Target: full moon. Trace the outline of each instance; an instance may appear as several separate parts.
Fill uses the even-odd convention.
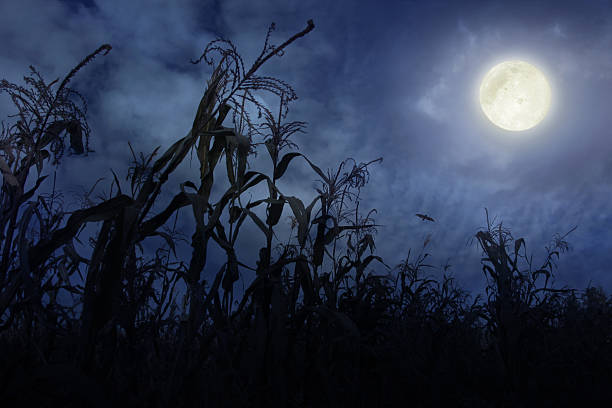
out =
[[[493,67],[485,76],[481,84],[479,93],[481,108],[489,120],[498,127],[510,131],[522,131],[532,128],[542,121],[548,112],[551,101],[551,89],[544,75],[535,66],[523,61],[514,60],[503,62]]]

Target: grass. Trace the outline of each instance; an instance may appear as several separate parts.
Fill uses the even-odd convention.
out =
[[[105,44],[83,60],[61,81],[46,82],[33,67],[23,86],[1,81],[0,90],[12,98],[18,112],[0,138],[0,167],[3,177],[0,201],[0,397],[3,403],[43,406],[222,407],[305,407],[566,406],[578,403],[591,406],[612,396],[608,386],[612,361],[612,299],[600,289],[557,289],[550,286],[555,259],[569,248],[564,236],[556,236],[543,266],[533,266],[522,239],[516,239],[500,224],[490,223],[475,235],[484,255],[482,268],[487,284],[486,296],[473,299],[446,274],[439,280],[426,276],[428,254],[410,255],[393,269],[376,255],[374,209],[363,215],[359,207],[361,189],[366,187],[370,170],[380,159],[360,164],[348,158],[335,169],[324,171],[296,149],[291,136],[304,130],[305,122],[285,122],[289,104],[297,98],[292,88],[281,80],[256,75],[260,66],[315,28],[310,20],[305,28],[276,48],[270,44],[271,25],[261,53],[248,71],[231,41],[212,41],[199,58],[214,69],[188,134],[177,140],[165,152],[135,153],[127,175],[130,189],[124,192],[115,172],[110,196],[76,209],[64,209],[60,191],[39,192],[50,166],[61,165],[68,139],[70,154],[87,155],[90,134],[83,97],[68,87],[71,78],[95,58],[112,50]],[[280,182],[295,160],[304,160],[321,181],[312,202],[283,194]],[[246,222],[261,232],[257,264],[246,265],[236,243]],[[181,208],[186,208],[194,226],[188,261],[176,257],[177,248],[185,244],[173,226]],[[198,159],[197,178],[172,187],[167,181],[191,151]],[[257,150],[269,156],[272,166],[269,175],[248,167],[249,159]],[[221,268],[212,272],[207,251],[209,243],[221,248],[226,258]],[[279,98],[278,112],[273,113],[257,102],[256,92],[270,92]],[[283,243],[276,236],[285,214],[292,222],[291,236]],[[249,270],[256,275],[245,291],[237,292],[237,281]],[[245,201],[248,192],[262,184],[269,194],[252,201]],[[143,243],[161,238],[165,244],[154,251],[143,251]],[[218,201],[210,196],[214,184],[226,186]],[[376,262],[388,270],[386,275],[374,275],[369,268]],[[91,243],[90,254],[83,256],[75,240]],[[263,119],[257,122],[246,113],[250,103]],[[97,228],[92,236],[83,236],[83,227],[91,223]],[[73,302],[58,302],[59,293],[68,294]],[[257,215],[257,208],[265,208],[264,216]]]

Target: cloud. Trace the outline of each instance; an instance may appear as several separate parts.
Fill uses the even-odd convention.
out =
[[[552,27],[551,30],[555,36],[557,36],[561,38],[567,38],[567,35],[564,30],[559,23],[555,23]]]
[[[424,93],[418,100],[415,107],[421,113],[432,119],[439,121],[443,121],[446,117],[446,112],[440,105],[440,101],[448,92],[448,88],[444,79],[440,78],[437,83]]]

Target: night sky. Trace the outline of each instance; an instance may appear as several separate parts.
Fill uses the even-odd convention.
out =
[[[484,285],[479,249],[471,238],[485,225],[485,207],[518,237],[524,237],[537,265],[553,235],[578,227],[567,239],[573,250],[560,257],[556,283],[582,289],[589,284],[602,286],[608,293],[612,288],[612,242],[609,231],[612,226],[612,143],[610,139],[612,88],[612,6],[611,2],[511,1],[258,1],[96,1],[22,0],[0,2],[0,63],[3,79],[20,83],[30,64],[37,66],[48,81],[63,76],[85,56],[105,42],[114,49],[81,70],[71,85],[87,97],[92,153],[87,157],[66,157],[56,172],[68,204],[79,204],[78,194],[88,190],[99,177],[106,177],[97,190],[107,193],[112,179],[111,168],[124,177],[131,157],[127,143],[146,153],[161,144],[162,151],[188,132],[211,69],[206,64],[194,65],[188,61],[199,57],[209,41],[221,36],[234,42],[248,67],[261,51],[269,23],[277,23],[271,39],[277,45],[305,27],[308,19],[313,19],[316,29],[290,46],[282,58],[272,58],[259,72],[291,83],[300,98],[290,106],[290,120],[307,121],[306,133],[292,139],[309,158],[323,169],[336,168],[345,157],[364,162],[383,157],[383,162],[372,166],[369,184],[362,190],[361,210],[377,209],[377,251],[391,267],[404,260],[410,247],[417,254],[430,233],[431,273],[436,277],[447,260],[460,286],[479,292]],[[552,107],[545,120],[533,129],[518,133],[501,130],[488,121],[478,105],[478,88],[485,73],[494,65],[508,59],[522,59],[539,67],[552,87]],[[280,184],[281,191],[311,202],[317,176],[303,161],[295,160]],[[266,240],[253,224],[245,228],[238,255],[252,266],[258,249]],[[185,165],[167,187],[168,194],[178,192],[178,182],[197,179],[195,155],[192,169]],[[260,154],[252,162],[253,168],[269,171],[268,155]],[[1,118],[14,112],[9,97],[0,97]],[[192,234],[190,212],[181,211],[186,237]],[[425,213],[436,219],[435,223],[422,222],[414,213]],[[264,94],[262,102],[273,108],[278,101]],[[288,228],[282,220],[279,233]],[[245,281],[253,274],[245,270]]]

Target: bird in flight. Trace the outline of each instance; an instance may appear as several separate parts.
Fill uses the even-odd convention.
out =
[[[435,220],[427,215],[423,214],[421,214],[417,213],[416,216],[420,218],[424,221],[436,222],[435,221]]]

